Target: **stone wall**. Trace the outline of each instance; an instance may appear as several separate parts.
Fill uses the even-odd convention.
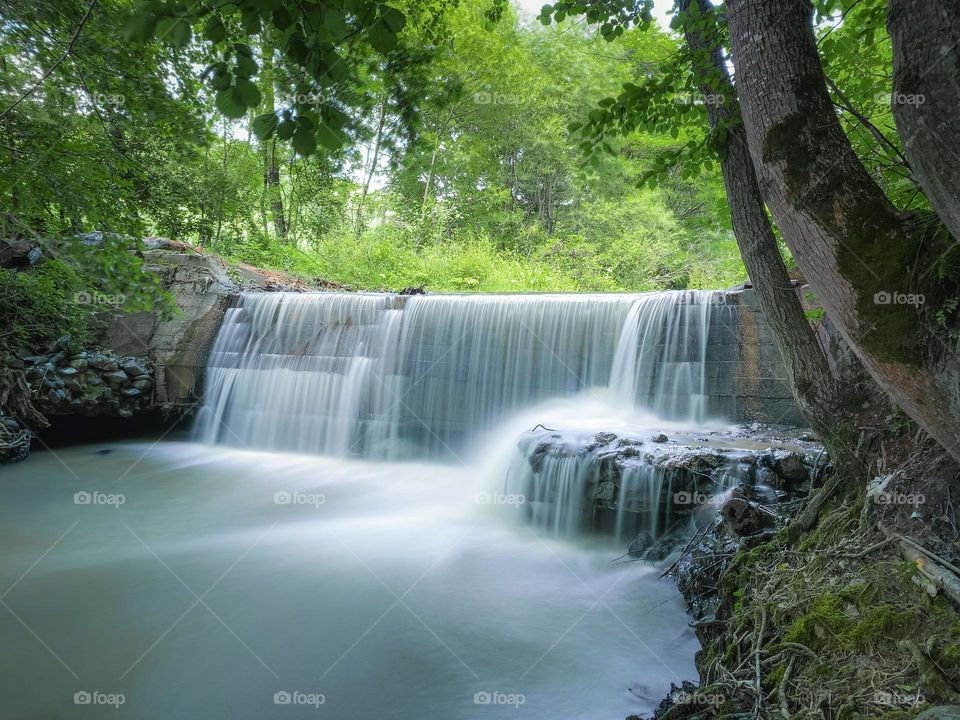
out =
[[[783,363],[772,333],[759,308],[755,292],[751,288],[726,292],[727,302],[733,306],[732,316],[713,314],[716,319],[711,328],[711,357],[707,369],[708,382],[713,386],[713,393],[708,399],[708,411],[743,422],[757,422],[802,426],[805,422],[794,400]]]
[[[239,290],[217,258],[158,250],[146,253],[145,267],[158,273],[164,285],[173,295],[180,313],[171,318],[160,318],[153,312],[132,314],[112,313],[104,316],[105,328],[96,343],[118,354],[149,357],[153,365],[155,382],[152,404],[162,408],[188,409],[196,404],[208,353],[232,298]]]

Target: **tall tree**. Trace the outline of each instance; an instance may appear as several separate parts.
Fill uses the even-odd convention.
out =
[[[849,433],[849,424],[841,409],[842,392],[834,380],[825,352],[806,317],[796,291],[791,282],[768,217],[749,151],[745,130],[740,120],[735,91],[728,73],[720,41],[723,33],[714,8],[708,0],[680,0],[678,7],[694,71],[702,93],[710,125],[714,131],[721,130],[720,162],[734,231],[744,264],[753,283],[761,309],[772,330],[797,401],[807,421],[827,439],[841,443]]]
[[[932,282],[918,282],[926,263],[932,263],[944,246],[942,229],[938,222],[898,211],[859,160],[841,127],[829,95],[816,44],[810,0],[790,0],[775,4],[758,0],[730,0],[729,28],[746,136],[767,203],[793,255],[843,335],[875,380],[911,417],[955,457],[960,458],[960,397],[957,386],[960,367],[953,349],[937,342],[917,305],[892,302],[901,297],[932,300],[941,292]]]
[[[956,239],[960,240],[960,85],[960,13],[955,5],[924,0],[890,0],[887,26],[893,42],[893,91],[891,98],[893,113],[912,170],[938,215]]]

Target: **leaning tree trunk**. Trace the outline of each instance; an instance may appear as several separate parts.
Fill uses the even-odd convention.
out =
[[[745,131],[766,203],[800,267],[845,339],[883,390],[950,453],[960,460],[960,403],[957,398],[957,365],[947,349],[937,348],[935,360],[929,353],[929,338],[916,305],[895,303],[894,293],[915,294],[911,271],[923,249],[925,233],[914,231],[866,171],[843,132],[830,101],[812,27],[812,12],[809,0],[729,0],[729,27]]]
[[[893,114],[912,171],[937,214],[956,239],[960,240],[960,109],[960,15],[955,5],[927,0],[890,0],[887,24],[893,43],[893,91],[891,98]]]
[[[770,326],[784,362],[788,378],[801,411],[811,426],[831,444],[842,443],[851,430],[840,411],[840,392],[835,382],[825,353],[806,317],[796,291],[792,286],[764,205],[742,123],[736,120],[736,95],[727,70],[716,33],[706,33],[691,23],[683,29],[712,129],[719,126],[725,131],[724,150],[720,162],[734,233],[747,272],[753,283],[761,311]],[[696,0],[701,16],[714,17],[715,10],[708,0]],[[685,14],[694,0],[681,0],[678,11]]]

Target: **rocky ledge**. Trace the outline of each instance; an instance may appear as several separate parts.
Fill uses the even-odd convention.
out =
[[[570,531],[587,530],[614,533],[629,544],[628,552],[634,556],[654,551],[664,555],[689,536],[691,523],[701,527],[719,512],[737,537],[775,526],[775,520],[765,507],[802,499],[829,471],[829,462],[821,446],[810,439],[771,437],[745,425],[735,432],[714,432],[704,436],[680,433],[670,437],[663,433],[620,435],[611,432],[591,433],[539,431],[527,433],[518,443],[520,461],[514,463],[507,489],[523,497],[533,521]]]

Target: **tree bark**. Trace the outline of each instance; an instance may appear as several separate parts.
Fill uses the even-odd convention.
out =
[[[693,60],[693,68],[703,96],[711,128],[725,127],[724,153],[720,161],[734,233],[748,275],[753,282],[760,308],[773,333],[798,405],[805,418],[821,436],[839,441],[849,428],[845,428],[839,402],[841,394],[834,381],[825,352],[805,315],[796,291],[792,285],[767,214],[750,154],[743,125],[736,120],[736,97],[719,44],[689,23],[684,29],[685,39]],[[696,2],[702,16],[713,16],[715,9],[708,0],[680,0],[679,12],[687,12],[692,2]]]
[[[955,5],[927,0],[890,0],[887,25],[893,44],[893,91],[891,98],[893,115],[911,167],[929,201],[954,238],[960,240],[960,71],[960,16]]]
[[[882,389],[929,434],[960,460],[960,406],[957,365],[950,351],[937,348],[937,359],[930,360],[930,341],[916,305],[892,302],[893,293],[910,294],[918,291],[911,272],[928,238],[895,209],[853,152],[832,107],[816,45],[809,0],[729,0],[729,27],[745,131],[764,198],[797,262],[847,342]]]

